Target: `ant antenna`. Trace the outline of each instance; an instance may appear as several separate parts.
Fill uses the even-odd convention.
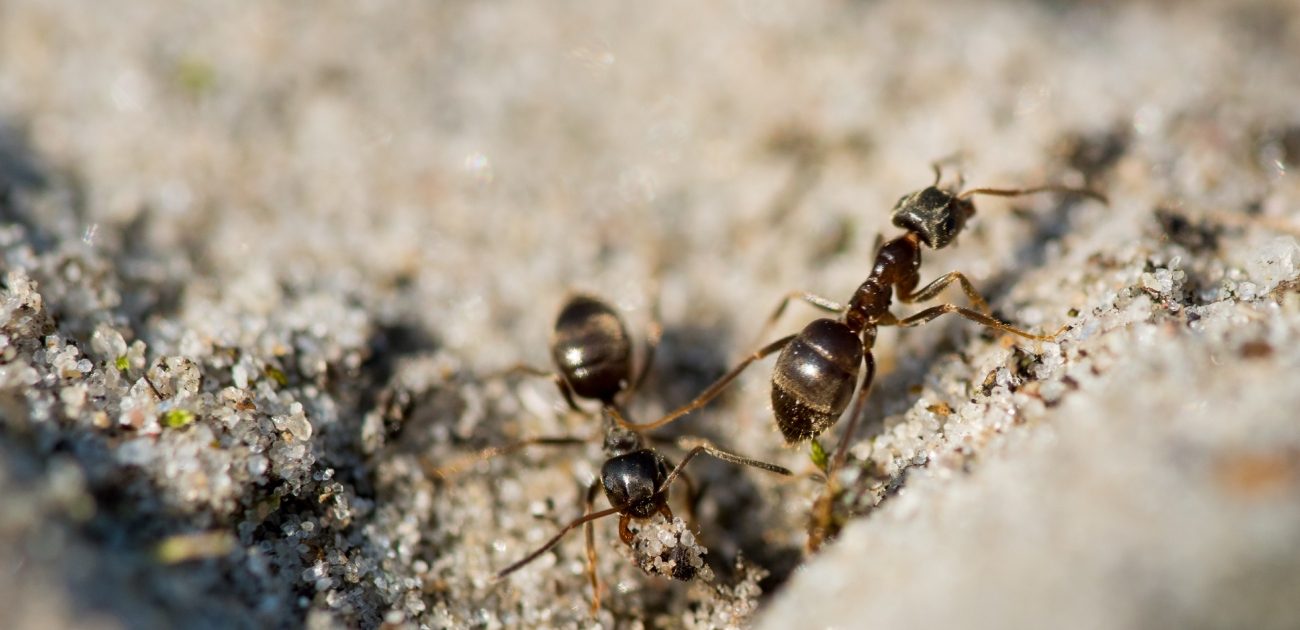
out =
[[[975,195],[983,195],[1007,197],[1015,197],[1045,192],[1054,192],[1083,195],[1108,205],[1108,200],[1106,196],[1093,190],[1059,185],[1046,185],[1037,187],[1018,189],[981,188],[970,189],[958,194],[956,198],[965,199]]]
[[[942,165],[960,162],[965,157],[965,152],[959,149],[945,156],[939,158],[930,163],[935,176],[932,186],[938,186],[941,180],[941,172]],[[958,168],[959,178],[957,188],[961,188],[964,183],[964,175]]]
[[[562,529],[545,544],[524,558],[499,571],[496,575],[497,580],[502,579],[531,562],[558,544],[567,533],[583,524],[619,513],[628,506],[616,506],[600,511],[586,514],[572,521]]]
[[[500,446],[485,448],[474,454],[460,458],[450,464],[443,466],[434,466],[425,459],[424,464],[425,472],[433,477],[441,479],[448,479],[456,476],[480,462],[497,457],[517,452],[529,446],[537,445],[546,446],[564,446],[579,445],[591,442],[592,438],[583,438],[568,436],[545,436],[524,439],[516,442]]]
[[[726,374],[716,381],[689,403],[655,421],[639,424],[628,421],[617,409],[610,409],[611,415],[621,428],[640,432],[652,430],[668,424],[706,405],[720,394],[752,363],[780,350],[797,335],[788,335],[767,345],[746,357]]]
[[[660,281],[656,278],[652,283],[651,293],[654,297],[649,308],[650,314],[650,321],[647,327],[643,344],[643,357],[635,378],[623,395],[624,400],[629,399],[641,388],[651,371],[657,349],[662,339],[663,329],[661,321],[661,294]]]

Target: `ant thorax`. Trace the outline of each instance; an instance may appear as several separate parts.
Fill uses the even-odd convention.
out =
[[[604,436],[602,444],[603,452],[607,459],[644,449],[644,441],[639,433],[620,427],[615,417],[611,413],[607,406],[601,410],[602,421],[604,429]]]

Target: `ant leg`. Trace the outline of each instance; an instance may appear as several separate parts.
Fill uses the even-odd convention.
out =
[[[678,438],[650,435],[645,438],[653,443],[668,446],[672,446],[688,450],[703,439],[701,438]],[[687,505],[694,519],[694,511],[709,485],[707,481],[701,484],[696,489],[693,479],[684,471],[681,476],[688,485],[688,492],[695,495],[694,500]],[[791,480],[802,479],[809,479],[819,483],[825,481],[824,471],[818,470],[791,473]]]
[[[619,523],[619,531],[621,540],[628,546],[632,546],[634,542],[635,537],[634,533],[630,530],[629,526],[632,516],[625,514],[621,516]]]
[[[792,291],[783,297],[765,322],[755,340],[755,345],[767,337],[771,329],[780,318],[791,301],[798,299],[827,312],[838,314],[843,313],[847,307],[843,304],[811,293],[800,291]],[[876,238],[879,242],[880,235]]]
[[[600,588],[597,570],[597,553],[594,538],[594,528],[591,521],[584,524],[586,548],[588,578],[592,588],[592,601],[591,612],[594,617],[599,612],[600,606]],[[586,514],[592,513],[597,492],[601,485],[601,481],[598,477],[590,484],[586,493],[584,508]]]
[[[766,215],[768,224],[773,225],[782,223],[801,203],[814,188],[822,177],[824,166],[831,150],[824,142],[816,138],[806,137],[788,148],[793,149],[793,164],[790,172],[782,186],[767,205]]]
[[[961,272],[953,271],[939,278],[920,289],[906,294],[899,295],[899,300],[904,303],[910,303],[926,301],[935,297],[954,281],[958,282],[966,296],[970,299],[976,310],[987,315],[992,313],[986,301],[977,291],[969,280]]]
[[[485,377],[485,379],[496,379],[520,375],[536,377],[549,377],[553,376],[552,371],[545,369],[522,363],[518,363],[506,368],[490,372]]]
[[[634,393],[640,389],[651,369],[656,352],[662,336],[662,327],[658,312],[658,300],[652,308],[652,320],[647,328],[644,353],[641,365],[636,376],[631,385],[622,395],[624,400],[629,400]]]
[[[697,505],[701,495],[700,490],[689,474],[683,473],[681,477],[687,488],[686,506],[687,510],[688,526],[697,526]]]
[[[1047,185],[1037,187],[1018,189],[977,188],[964,191],[956,196],[960,199],[964,199],[974,195],[983,195],[1009,197],[1018,197],[1043,192],[1055,192],[1080,195],[1088,197],[1108,205],[1108,199],[1102,194],[1092,190],[1058,185]]]
[[[790,470],[777,465],[753,459],[721,449],[706,440],[695,438],[682,440],[682,446],[693,445],[685,456],[670,472],[660,487],[658,493],[664,493],[677,477],[682,475],[687,464],[694,458],[703,453],[730,463],[749,466],[786,476],[795,476]]]
[[[555,446],[563,446],[578,445],[588,443],[592,439],[567,436],[544,436],[526,439],[503,446],[486,448],[473,455],[462,458],[446,466],[434,466],[422,457],[422,462],[427,474],[435,478],[446,479],[455,476],[477,463],[484,460],[515,452],[532,445]]]
[[[570,531],[578,527],[595,520],[619,513],[620,507],[614,507],[596,512],[590,512],[572,521],[564,527],[553,537],[542,546],[525,557],[497,573],[496,578],[501,579],[514,572],[531,562],[553,547]]]
[[[550,377],[572,411],[580,413],[584,412],[576,403],[573,392],[563,377],[551,371],[520,363],[504,369],[489,373],[487,379],[503,378],[510,376],[521,375],[533,377]]]
[[[562,395],[571,410],[578,413],[583,413],[583,410],[577,404],[575,400],[573,390],[560,374],[555,374],[553,377],[555,385]]]
[[[951,304],[943,304],[927,309],[901,320],[891,314],[882,320],[878,325],[893,325],[901,327],[914,327],[925,323],[945,314],[954,312],[969,320],[976,322],[985,326],[1017,335],[1029,339],[1041,341],[1050,341],[1069,328],[1067,324],[1052,334],[1036,334],[1015,327],[989,316]]]
[[[965,156],[965,151],[958,149],[949,154],[932,161],[930,166],[935,176],[932,186],[937,187],[941,181],[942,165],[947,164],[952,164],[961,162]],[[957,188],[961,188],[961,182],[965,180],[959,168],[958,171],[959,183]]]
[[[780,350],[796,336],[789,335],[765,346],[747,357],[716,381],[689,403],[652,422],[641,424],[632,423],[625,419],[618,409],[611,406],[609,410],[619,426],[625,429],[637,431],[648,431],[668,424],[704,406],[714,399],[752,363]]]
[[[865,374],[846,426],[826,472],[828,483],[835,484],[835,473],[843,463],[857,425],[865,410],[865,404],[870,393],[876,370],[876,365],[872,354],[869,349],[864,355],[864,361],[866,365]]]

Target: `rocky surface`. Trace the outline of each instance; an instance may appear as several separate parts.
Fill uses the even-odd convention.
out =
[[[926,254],[923,277],[963,270],[1003,318],[1038,331],[1069,327],[1053,342],[1025,342],[949,317],[912,330],[884,330],[874,353],[881,368],[833,510],[843,535],[812,558],[804,553],[809,512],[822,484],[701,460],[691,474],[702,491],[693,523],[650,521],[629,550],[609,518],[596,525],[603,627],[856,626],[1285,628],[1300,625],[1300,178],[1300,14],[1288,2],[964,3],[940,7],[901,2],[672,2],[643,7],[586,4],[354,2],[204,4],[7,0],[0,3],[0,590],[2,627],[590,627],[593,623],[581,532],[503,581],[493,577],[581,513],[584,491],[601,465],[600,446],[531,449],[440,478],[435,472],[482,449],[531,435],[595,435],[596,415],[571,413],[548,380],[502,374],[517,362],[546,367],[552,317],[570,290],[596,293],[616,304],[638,339],[658,314],[665,331],[650,378],[628,411],[645,420],[686,401],[751,350],[769,309],[794,288],[842,300],[863,280],[894,199],[931,182],[930,162],[949,156],[971,186],[1018,186],[1057,182],[1104,191],[1109,205],[1074,197],[977,198],[980,213],[954,246]],[[770,419],[770,359],[748,370],[723,398],[673,429],[803,473],[813,470],[805,450],[783,448]],[[702,559],[696,581],[678,583],[657,574]],[[814,314],[794,305],[775,332],[795,331]]]

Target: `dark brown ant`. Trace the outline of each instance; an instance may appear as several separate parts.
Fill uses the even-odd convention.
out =
[[[643,381],[652,360],[659,325],[653,324],[644,360],[636,379],[632,380],[632,341],[618,313],[605,302],[587,295],[574,295],[565,303],[556,321],[550,349],[557,373],[519,365],[507,371],[552,377],[571,408],[582,411],[574,397],[600,402],[605,460],[599,476],[586,489],[584,515],[570,522],[541,547],[496,574],[500,580],[552,549],[569,531],[585,525],[588,576],[593,589],[592,604],[593,615],[599,608],[599,583],[596,571],[596,552],[591,522],[618,513],[620,540],[632,547],[635,537],[629,526],[633,520],[646,520],[659,513],[672,523],[673,515],[668,503],[670,485],[680,476],[690,483],[683,471],[689,462],[703,453],[731,463],[750,466],[791,477],[789,469],[730,453],[700,438],[680,442],[689,451],[676,466],[647,444],[640,433],[620,428],[614,419],[623,417],[617,401],[630,395]],[[504,447],[484,449],[464,463],[433,470],[434,474],[444,478],[464,469],[468,464],[520,450],[529,445],[570,445],[588,443],[590,438],[563,436],[530,438]],[[695,576],[695,568],[679,557],[670,577],[687,582]],[[598,490],[603,490],[611,508],[592,512]]]
[[[772,376],[771,400],[776,422],[787,444],[811,441],[814,462],[826,473],[828,489],[815,508],[815,517],[807,546],[814,551],[830,533],[831,503],[837,491],[835,472],[842,465],[855,428],[862,413],[876,370],[872,351],[879,326],[915,327],[952,312],[976,323],[1033,340],[1050,340],[1065,329],[1052,334],[1034,334],[993,318],[987,304],[963,274],[953,270],[919,289],[922,244],[938,250],[952,243],[976,211],[969,197],[980,195],[1011,197],[1051,191],[1085,195],[1105,202],[1105,198],[1093,191],[1057,186],[1016,189],[977,188],[959,192],[938,187],[942,175],[936,163],[933,185],[900,198],[892,212],[892,223],[907,232],[878,246],[871,272],[846,305],[809,293],[793,292],[783,298],[764,326],[764,331],[780,317],[791,300],[800,299],[820,309],[840,315],[837,319],[818,319],[805,326],[801,332],[778,339],[748,356],[691,402],[650,423],[638,424],[616,417],[620,427],[640,432],[661,427],[704,406],[719,394],[752,363],[780,350]],[[933,299],[955,280],[975,307],[975,311],[946,302],[901,319],[890,311],[893,296],[907,304]],[[847,425],[830,462],[815,438],[838,421],[852,399],[854,403]],[[855,401],[853,396],[862,364],[866,370]]]

